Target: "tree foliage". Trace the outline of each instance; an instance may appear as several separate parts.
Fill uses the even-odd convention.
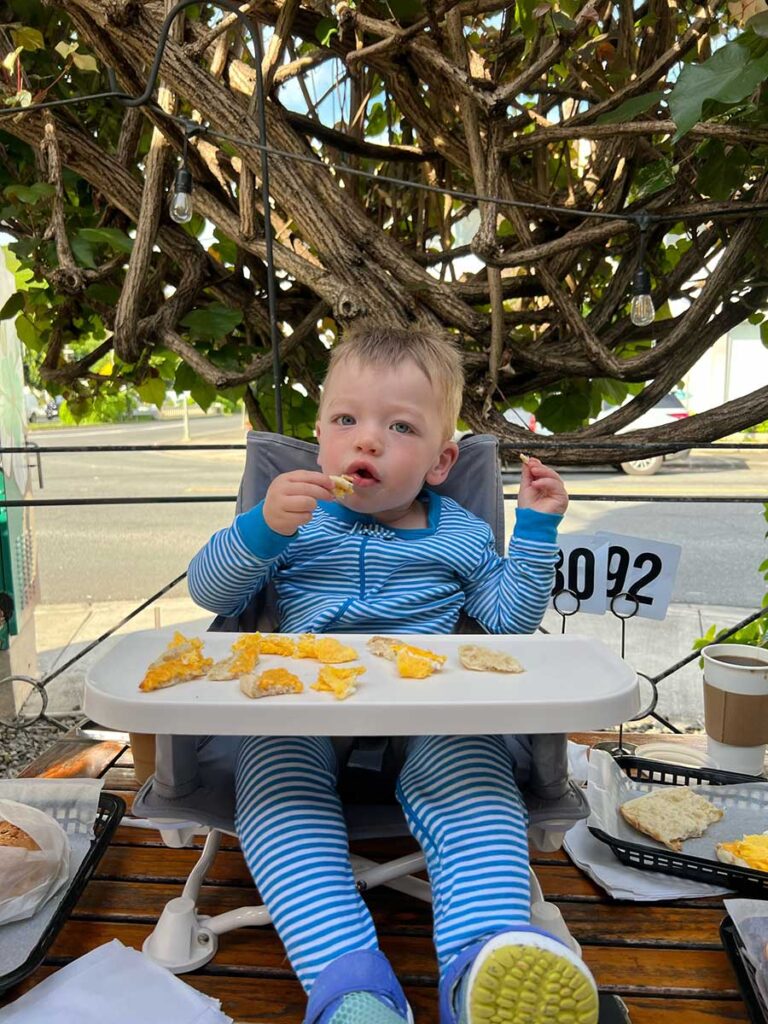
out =
[[[568,462],[621,461],[634,454],[611,439],[672,388],[719,336],[749,316],[760,323],[768,282],[768,28],[763,13],[740,26],[738,4],[630,0],[255,0],[240,7],[253,31],[266,31],[265,91],[286,429],[301,436],[311,431],[328,348],[345,326],[360,319],[456,331],[465,349],[468,374],[463,419],[510,440],[520,433],[499,415],[522,403],[553,429],[592,446],[565,451],[560,433],[548,440],[554,456]],[[167,386],[189,391],[204,409],[220,394],[244,397],[254,426],[274,426],[253,48],[240,21],[203,2],[190,8],[175,23],[161,65],[160,107],[211,129],[189,139],[189,164],[194,178],[195,217],[179,227],[168,216],[167,194],[184,144],[183,128],[155,107],[127,108],[112,100],[4,116],[0,120],[0,200],[23,291],[0,314],[13,317],[48,389],[65,394],[81,412],[130,383],[150,402]],[[5,106],[110,90],[111,68],[122,91],[141,95],[169,0],[12,0],[0,31]],[[768,418],[768,388],[676,425],[630,434],[624,438],[658,442],[658,452],[706,440]],[[644,210],[664,221],[651,221],[643,261],[651,275],[657,318],[650,327],[634,327],[628,318],[639,240],[636,216]],[[605,400],[620,406],[613,414],[589,425]],[[572,210],[617,213],[617,219],[580,218]],[[510,205],[513,201],[557,207],[553,212]],[[505,201],[478,203],[461,192]]]

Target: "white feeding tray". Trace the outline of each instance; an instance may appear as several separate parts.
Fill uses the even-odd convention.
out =
[[[174,633],[174,628],[129,633],[89,669],[83,710],[99,725],[127,731],[189,735],[380,735],[548,733],[603,728],[627,720],[640,710],[639,688],[634,670],[598,640],[574,636],[507,636],[417,635],[400,638],[448,657],[445,666],[427,679],[401,679],[394,663],[369,653],[365,634],[334,634],[336,639],[355,648],[366,671],[358,680],[358,691],[345,701],[309,688],[316,679],[320,665],[314,660],[262,655],[257,670],[283,666],[303,680],[304,693],[252,699],[241,693],[238,680],[215,681],[202,678],[146,693],[137,689],[150,662],[164,650]],[[461,666],[457,648],[466,643],[475,643],[515,656],[526,671],[519,674],[468,671]],[[242,633],[203,632],[204,654],[218,661],[231,653],[231,645]]]

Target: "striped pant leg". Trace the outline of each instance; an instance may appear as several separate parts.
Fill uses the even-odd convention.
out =
[[[510,756],[501,736],[436,736],[413,738],[396,789],[410,829],[424,851],[433,892],[434,938],[441,975],[459,952],[480,939],[503,929],[530,923],[530,892],[526,810],[515,781]]]
[[[336,757],[330,739],[322,737],[246,737],[241,744],[236,769],[236,826],[247,865],[304,990],[309,992],[317,975],[340,955],[357,950],[378,948],[373,921],[357,890],[349,858],[348,836],[336,783]]]

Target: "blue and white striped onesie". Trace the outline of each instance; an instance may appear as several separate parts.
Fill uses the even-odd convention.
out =
[[[395,530],[337,503],[320,502],[311,521],[289,538],[270,530],[263,518],[263,503],[237,517],[232,526],[215,534],[189,565],[189,589],[197,604],[222,615],[237,615],[268,582],[276,588],[281,630],[288,632],[451,633],[463,609],[490,633],[530,633],[539,626],[551,592],[557,548],[556,533],[561,516],[519,509],[508,558],[498,556],[490,527],[450,499],[424,491],[428,523],[425,529]],[[353,950],[378,948],[372,919],[354,884],[342,807],[336,788],[337,764],[333,745],[328,737],[246,737],[241,744],[236,774],[236,823],[246,862],[306,992],[322,969],[338,957]],[[435,942],[441,973],[461,950],[482,937],[530,920],[526,815],[502,736],[430,736],[410,739],[396,791],[410,829],[424,850],[433,891]]]

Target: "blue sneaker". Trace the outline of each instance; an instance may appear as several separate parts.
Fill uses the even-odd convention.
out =
[[[528,926],[501,932],[464,950],[449,967],[440,985],[440,1024],[581,1024],[597,1024],[599,1011],[597,987],[588,968],[566,945],[544,931]]]
[[[334,961],[319,974],[310,992],[304,1024],[413,1024],[412,1014],[402,989],[385,955],[377,950],[361,950],[345,954]]]

